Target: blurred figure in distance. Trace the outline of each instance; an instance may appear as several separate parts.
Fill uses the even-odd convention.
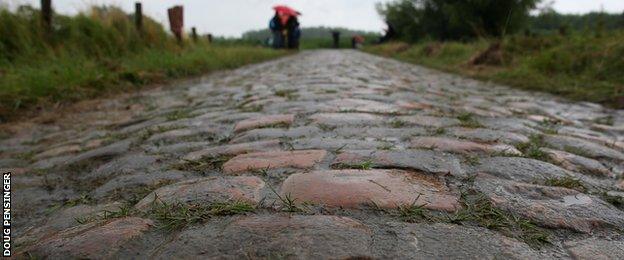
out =
[[[272,8],[275,10],[275,16],[271,19],[269,27],[273,35],[273,42],[272,46],[277,49],[281,48],[298,49],[299,47],[299,41],[301,34],[300,25],[297,16],[301,15],[301,13],[287,6],[279,5]]]
[[[276,49],[283,48],[285,39],[284,34],[283,32],[285,27],[283,23],[279,12],[277,10],[274,17],[270,20],[269,27],[273,35],[272,47]]]

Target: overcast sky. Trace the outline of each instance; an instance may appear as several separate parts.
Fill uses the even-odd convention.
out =
[[[304,26],[315,26],[319,25],[344,27],[372,31],[382,31],[384,24],[375,9],[375,2],[387,2],[392,0],[143,0],[144,12],[162,22],[167,22],[166,9],[174,5],[183,5],[185,9],[185,28],[196,26],[201,34],[209,32],[215,35],[238,37],[246,30],[264,28],[268,25],[268,20],[273,14],[271,7],[277,4],[286,4],[304,13],[299,22]],[[620,13],[624,11],[624,0],[555,0],[554,10],[565,13],[583,13],[602,10],[614,13]],[[74,14],[85,9],[92,4],[113,4],[119,6],[128,11],[133,10],[135,0],[52,0],[56,11],[65,14]],[[7,2],[13,7],[26,2],[37,6],[41,0],[0,0],[0,3]]]

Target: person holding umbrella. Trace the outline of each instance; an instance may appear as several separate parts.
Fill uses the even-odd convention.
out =
[[[285,41],[283,32],[285,27],[284,26],[281,21],[280,16],[280,14],[277,10],[274,17],[270,20],[269,27],[271,31],[273,36],[272,47],[276,49],[279,49],[284,47],[284,41]]]
[[[270,28],[273,34],[273,48],[284,48],[286,47],[294,49],[299,47],[299,40],[301,33],[297,17],[301,14],[293,9],[287,6],[282,5],[278,5],[273,8],[275,11],[275,16],[271,19],[270,24]]]
[[[288,43],[287,46],[289,49],[299,49],[299,41],[301,34],[300,25],[296,16],[300,14],[297,11],[297,15],[290,16],[286,24],[287,34]]]

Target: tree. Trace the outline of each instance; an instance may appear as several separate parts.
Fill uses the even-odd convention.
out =
[[[531,9],[535,8],[539,0],[399,0],[378,6],[378,12],[397,30],[398,36],[405,40],[413,41],[425,38],[431,38],[441,40],[463,40],[487,36],[499,37],[508,33],[512,33],[522,28],[528,16]]]

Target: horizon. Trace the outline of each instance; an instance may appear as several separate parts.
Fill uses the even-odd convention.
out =
[[[231,0],[226,2],[213,0],[204,1],[200,0],[179,0],[166,2],[143,2],[143,13],[166,26],[167,22],[166,8],[179,4],[185,6],[185,29],[190,30],[194,25],[200,34],[212,33],[215,37],[240,38],[245,32],[265,29],[273,13],[271,7],[278,4],[286,4],[304,13],[300,19],[302,27],[327,27],[334,28],[338,27],[353,30],[381,33],[386,26],[382,19],[378,14],[375,8],[375,4],[381,2],[389,2],[393,0],[345,0],[339,1],[321,0]],[[555,11],[564,14],[581,14],[594,12],[619,13],[624,12],[624,1],[618,0],[605,0],[588,2],[583,0],[557,0],[552,6]],[[62,2],[52,0],[56,12],[66,15],[74,15],[87,10],[89,6],[98,5],[110,5],[117,6],[129,13],[133,12],[135,0],[63,0]],[[11,8],[24,4],[39,6],[39,0],[10,0],[6,3]],[[237,15],[227,14],[236,9]],[[363,17],[367,19],[352,19],[352,17]]]

